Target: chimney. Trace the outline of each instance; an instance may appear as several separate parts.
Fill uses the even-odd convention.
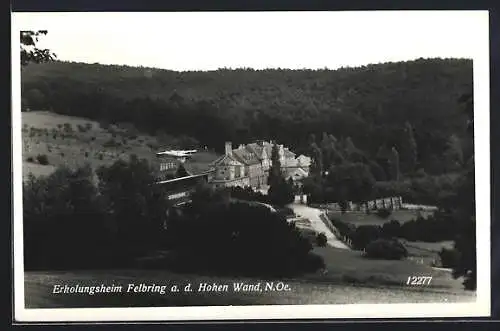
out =
[[[232,142],[225,142],[225,155],[230,155],[228,156],[232,155]]]

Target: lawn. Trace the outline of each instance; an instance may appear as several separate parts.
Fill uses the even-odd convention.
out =
[[[32,174],[36,177],[41,176],[45,176],[49,175],[54,171],[55,171],[56,167],[52,165],[43,165],[35,163],[27,162],[23,162],[23,177],[25,181],[30,173]]]
[[[314,252],[322,256],[328,269],[327,279],[331,282],[343,282],[367,285],[382,285],[403,286],[409,276],[432,276],[432,283],[426,288],[443,289],[455,289],[460,290],[462,287],[461,280],[453,279],[450,272],[442,270],[433,269],[429,264],[421,264],[411,258],[404,260],[388,260],[370,259],[363,257],[361,251],[344,250],[331,247],[315,247]]]
[[[454,280],[449,272],[435,269],[406,260],[400,261],[374,260],[363,258],[359,252],[329,247],[318,247],[313,250],[324,258],[328,270],[287,279],[275,279],[211,276],[191,274],[177,274],[164,269],[150,270],[49,271],[25,272],[26,308],[73,307],[129,307],[221,305],[298,304],[400,303],[423,302],[462,302],[475,300],[475,293],[463,290],[460,280]],[[122,293],[89,295],[85,294],[53,294],[54,285],[64,285],[73,286],[77,285],[84,286],[116,285],[124,287]],[[271,282],[282,282],[290,286],[290,291],[254,292],[236,293],[233,289],[232,282],[244,282],[248,284]],[[126,293],[127,286],[132,283],[137,285],[142,283],[148,285],[166,285],[168,290],[173,285],[178,285],[181,290],[176,293]],[[404,284],[409,276],[432,276],[431,284],[422,287],[411,287]],[[201,283],[229,284],[229,292],[197,292]],[[184,293],[182,289],[189,283],[194,289],[193,293]]]
[[[432,243],[426,242],[412,242],[401,239],[408,251],[410,257],[419,262],[424,264],[429,265],[439,258],[439,253],[443,248],[450,249],[454,247],[454,241],[444,241]]]
[[[467,292],[460,290],[439,290],[410,288],[401,286],[392,288],[382,287],[370,287],[355,285],[333,283],[326,281],[320,282],[306,279],[282,280],[233,278],[178,274],[163,270],[106,270],[102,271],[32,272],[25,273],[25,308],[66,308],[89,307],[145,307],[237,305],[302,304],[348,304],[371,303],[423,303],[454,302],[472,302],[476,299],[474,292]],[[64,285],[73,286],[77,285],[84,286],[116,285],[124,287],[122,293],[100,294],[53,294],[54,285]],[[281,282],[289,286],[290,291],[250,292],[234,292],[232,282],[244,282],[248,284],[264,283],[268,281]],[[154,293],[127,293],[128,284],[139,284],[167,286],[166,294]],[[197,292],[201,283],[229,285],[229,292]],[[180,292],[173,293],[168,290],[175,284],[179,286]],[[186,284],[191,284],[193,292],[189,293],[183,291]]]
[[[418,217],[419,213],[425,218],[433,214],[433,212],[410,210],[394,210],[388,218],[384,218],[380,217],[373,213],[369,214],[362,212],[347,212],[343,214],[339,211],[332,211],[328,211],[328,217],[338,219],[345,222],[351,223],[357,226],[362,225],[382,225],[387,222],[391,220],[396,220],[403,223],[414,220]]]
[[[88,163],[95,168],[101,165],[108,165],[120,158],[128,159],[131,154],[150,160],[154,159],[158,142],[156,138],[151,136],[138,134],[135,129],[122,125],[114,125],[104,128],[97,122],[82,118],[67,116],[41,111],[22,112],[23,162],[24,178],[30,172],[37,176],[48,174],[58,167],[64,165],[72,168]],[[47,155],[49,166],[40,165],[37,159],[37,155]]]

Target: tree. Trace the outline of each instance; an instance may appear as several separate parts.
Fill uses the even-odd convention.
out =
[[[456,208],[454,215],[458,224],[458,235],[455,241],[455,249],[459,252],[457,264],[454,269],[454,277],[465,276],[464,285],[466,289],[476,289],[477,281],[476,248],[476,231],[475,208],[475,176],[474,157],[473,153],[466,162],[466,166],[462,180],[455,196],[455,204]],[[468,117],[467,126],[467,133],[473,137],[474,123],[472,94],[468,95],[464,95],[460,100],[464,106],[464,110]]]
[[[408,256],[408,252],[405,246],[400,242],[396,239],[376,239],[366,245],[365,252],[365,257],[369,258],[380,259],[395,260],[399,260],[404,258]]]
[[[377,181],[385,181],[387,180],[387,176],[383,169],[377,162],[373,161],[369,161],[368,164],[369,167],[372,174]]]
[[[311,146],[313,143],[316,144],[316,137],[314,133],[311,133],[308,138],[308,146]]]
[[[399,181],[400,175],[400,169],[399,154],[395,147],[394,146],[391,150],[391,156],[390,154],[389,164],[391,171],[391,179],[397,181]]]
[[[310,173],[313,175],[322,176],[323,172],[323,157],[321,149],[318,147],[316,143],[314,143],[309,147],[311,147],[311,151],[312,157],[310,168]]]
[[[462,147],[462,143],[460,139],[456,134],[451,135],[447,144],[447,149],[445,153],[445,160],[447,165],[448,171],[456,171],[462,169],[464,165],[464,155]]]
[[[321,247],[325,247],[327,243],[327,238],[325,234],[326,233],[320,232],[322,233],[317,234],[316,238],[316,242],[317,246]]]
[[[349,163],[331,167],[325,183],[326,187],[331,188],[331,196],[328,197],[334,201],[357,201],[355,202],[365,201],[371,198],[373,187],[375,180],[368,166],[362,163]]]
[[[324,132],[322,136],[321,147],[322,162],[324,166],[326,169],[333,164],[334,160],[333,161],[334,146],[333,146],[329,136]]]
[[[408,121],[404,124],[403,137],[400,150],[401,152],[401,159],[402,171],[405,173],[411,173],[415,170],[417,163],[417,144],[414,135],[414,130],[412,126]]]
[[[107,208],[106,212],[113,221],[117,232],[120,247],[126,257],[132,257],[158,243],[158,237],[165,221],[166,211],[170,206],[164,195],[161,186],[154,184],[153,171],[146,160],[138,158],[133,154],[128,161],[119,160],[109,166],[102,166],[97,171],[99,182],[99,189]]]
[[[390,163],[390,159],[392,155],[391,150],[386,146],[388,145],[384,144],[379,147],[379,148],[375,157],[377,164],[379,164],[383,170],[385,174],[386,174],[390,177],[392,172],[391,170]]]
[[[272,185],[272,183],[282,177],[282,171],[279,153],[279,149],[277,144],[273,144],[272,148],[271,159],[271,164],[269,172],[268,183],[268,185]]]
[[[273,146],[271,158],[272,164],[270,169],[268,181],[269,185],[268,195],[270,202],[279,205],[284,205],[293,202],[295,196],[293,182],[293,180],[291,184],[287,182],[283,175],[279,158],[279,151],[278,147],[275,143]]]
[[[37,178],[30,176],[23,186],[23,210],[24,246],[25,268],[30,269],[53,269],[94,267],[107,262],[108,268],[111,262],[109,258],[112,254],[109,244],[113,237],[104,216],[102,205],[94,180],[92,169],[88,165],[74,170],[64,167],[59,168],[49,176]]]
[[[344,153],[346,154],[350,162],[362,162],[363,160],[363,154],[354,144],[351,137],[347,137],[344,141],[343,146],[344,144]]]
[[[48,34],[46,30],[40,30],[38,31],[20,31],[20,40],[21,44],[20,48],[21,64],[23,67],[32,62],[35,63],[41,63],[55,60],[57,56],[48,49],[41,49],[37,47],[37,45],[40,36]]]

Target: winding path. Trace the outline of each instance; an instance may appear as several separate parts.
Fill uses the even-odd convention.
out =
[[[327,245],[337,248],[346,249],[350,249],[347,245],[337,238],[324,223],[321,219],[319,215],[323,212],[319,209],[310,207],[302,204],[298,204],[294,203],[287,206],[292,208],[297,215],[307,218],[310,222],[313,229],[319,233],[323,232],[327,236]]]

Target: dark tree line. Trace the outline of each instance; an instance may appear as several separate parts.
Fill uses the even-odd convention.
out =
[[[150,184],[154,182],[151,169],[147,163],[132,156],[129,162],[119,161],[108,167],[101,167],[95,173],[88,165],[74,170],[67,168],[60,168],[48,177],[30,177],[23,186],[23,215],[25,268],[30,269],[54,269],[121,266],[148,250],[158,248],[158,236],[163,224],[166,210],[169,206],[159,188]]]

